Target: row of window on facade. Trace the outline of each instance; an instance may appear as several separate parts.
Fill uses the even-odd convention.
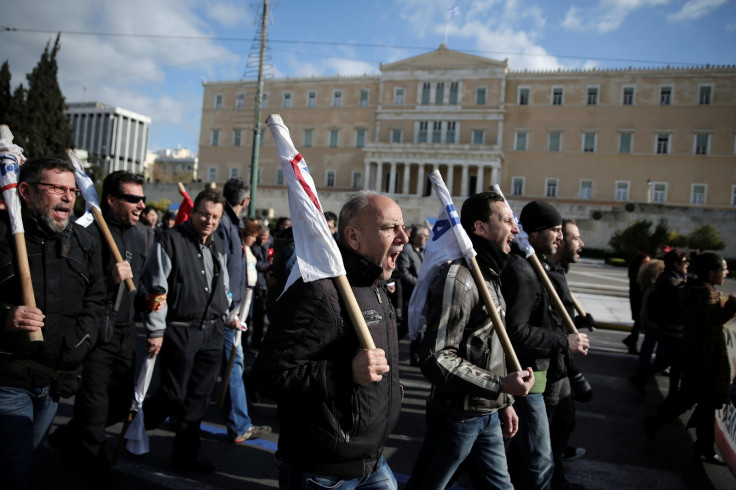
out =
[[[668,182],[647,182],[647,202],[658,203],[667,203]],[[692,183],[690,189],[690,204],[706,204],[708,184]],[[614,181],[614,197],[616,201],[626,202],[630,200],[631,181]],[[593,200],[594,180],[582,179],[579,184],[579,193],[578,198],[582,200]],[[559,187],[560,183],[558,178],[545,178],[544,194],[546,198],[559,198]],[[526,177],[513,176],[511,180],[511,196],[526,196]],[[337,170],[325,170],[323,183],[324,187],[331,188],[336,186]],[[351,176],[351,188],[362,188],[363,182],[363,171],[353,170]],[[218,182],[217,167],[211,165],[208,169],[207,181],[212,182]],[[285,186],[282,169],[276,169],[273,185]],[[229,170],[228,178],[238,177],[240,169],[232,166]],[[731,190],[731,204],[736,207],[736,185],[732,185]],[[261,185],[262,169],[259,169],[258,182]]]
[[[460,103],[460,82],[449,82],[449,92],[445,88],[445,82],[421,82],[419,105],[441,105],[445,104],[456,105]],[[696,104],[701,105],[712,105],[714,94],[714,84],[699,84]],[[601,94],[601,86],[586,86],[584,104],[589,105],[599,105]],[[659,89],[659,105],[672,105],[674,98],[674,85],[661,85]],[[621,90],[621,105],[635,105],[636,85],[622,85]],[[550,90],[550,105],[565,105],[565,86],[552,86]],[[527,86],[518,87],[517,101],[518,105],[529,105],[531,101],[531,87]],[[333,89],[331,97],[331,107],[339,107],[343,106],[343,89]],[[487,101],[487,87],[477,87],[475,97],[475,105],[485,105]],[[397,87],[394,90],[394,105],[405,105],[406,88]],[[281,101],[281,107],[290,109],[293,105],[293,91],[283,91]],[[358,98],[358,106],[367,106],[369,101],[369,89],[359,89]],[[317,107],[317,91],[308,91],[306,96],[305,107]],[[243,109],[245,105],[245,93],[241,92],[235,95],[235,109]],[[224,100],[224,94],[215,94],[214,109],[219,110],[223,108]],[[268,107],[268,92],[263,92],[261,107]]]
[[[647,202],[658,203],[668,203],[667,195],[668,189],[668,182],[651,182],[647,183]],[[692,183],[690,187],[690,204],[706,204],[708,184]],[[626,202],[630,200],[631,181],[614,181],[614,200]],[[577,197],[582,200],[593,200],[594,181],[584,179],[579,182],[579,193]],[[559,178],[546,178],[544,186],[544,196],[548,198],[559,198]],[[511,194],[515,196],[524,196],[526,192],[526,177],[513,176],[511,186]],[[736,206],[736,185],[731,185],[731,205]]]
[[[711,139],[711,134],[704,131],[696,131],[693,135],[693,155],[710,155]],[[672,142],[672,133],[655,133],[653,151],[657,154],[671,154]],[[593,131],[582,131],[581,152],[597,152],[598,133]],[[618,153],[632,153],[634,138],[634,132],[618,131]],[[547,146],[547,151],[562,151],[563,131],[548,131]],[[529,150],[530,131],[515,131],[514,151],[525,151]],[[736,136],[734,142],[734,151],[736,155]]]
[[[323,186],[327,188],[336,187],[337,170],[325,170]],[[363,172],[355,169],[351,174],[351,188],[358,189],[362,188],[363,182]],[[218,182],[218,167],[209,165],[207,173],[207,182]],[[276,169],[273,184],[279,186],[284,186],[285,182],[282,169]],[[240,174],[240,167],[231,167],[228,171],[228,179],[239,176]],[[258,184],[262,185],[262,169],[258,168]]]
[[[714,93],[714,84],[699,84],[696,105],[708,105],[712,104]],[[587,105],[599,105],[601,94],[601,90],[600,86],[586,86],[584,103]],[[635,99],[636,85],[623,85],[621,88],[621,105],[635,105]],[[674,87],[671,85],[663,85],[659,87],[659,105],[672,105],[674,96]],[[561,105],[565,104],[565,86],[552,86],[550,90],[550,105]],[[517,101],[518,105],[529,105],[531,100],[531,87],[521,85],[518,89]]]

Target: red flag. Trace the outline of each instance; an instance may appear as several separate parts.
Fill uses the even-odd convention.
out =
[[[193,207],[193,202],[190,197],[181,183],[179,183],[179,192],[182,196],[183,200],[178,210],[175,220],[175,225],[178,225],[190,219]]]

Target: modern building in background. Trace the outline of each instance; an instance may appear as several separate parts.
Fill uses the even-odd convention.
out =
[[[409,222],[421,222],[425,216],[436,215],[436,199],[422,199],[431,194],[427,173],[438,168],[456,201],[497,183],[508,197],[520,204],[533,199],[549,199],[569,216],[582,221],[581,230],[591,233],[599,227],[601,246],[608,242],[605,236],[634,218],[644,216],[701,216],[678,225],[684,233],[716,212],[725,223],[736,217],[736,66],[716,66],[528,71],[513,71],[506,62],[455,52],[443,45],[435,51],[381,66],[379,76],[267,79],[262,102],[262,121],[271,113],[280,113],[296,146],[305,157],[323,202],[335,196],[333,208],[350,193],[363,188],[385,191],[397,200]],[[233,81],[204,83],[198,176],[204,181],[222,183],[234,175],[250,176],[256,82]],[[277,207],[276,214],[288,213],[284,197],[285,186],[274,142],[264,124],[259,166],[259,207]]]
[[[128,170],[135,173],[143,173],[148,145],[149,129],[151,121],[149,117],[118,107],[111,106],[97,102],[83,102],[79,103],[69,103],[64,113],[69,121],[74,132],[75,147],[88,151],[90,163],[102,165],[107,173],[118,170]]]

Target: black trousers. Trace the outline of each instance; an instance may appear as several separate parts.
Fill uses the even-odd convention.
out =
[[[149,429],[157,427],[169,415],[176,428],[176,435],[174,449],[174,458],[191,458],[197,455],[200,443],[199,427],[205,415],[210,398],[219,374],[224,346],[224,324],[218,320],[204,327],[167,325],[161,350],[159,354],[161,384],[154,394],[144,405],[145,427]]]
[[[106,439],[105,427],[117,423],[125,418],[131,407],[134,385],[135,345],[136,329],[134,323],[124,326],[115,326],[110,342],[95,346],[90,352],[84,362],[82,383],[75,397],[73,418],[69,425],[83,447],[96,456],[102,449]]]
[[[562,458],[563,453],[568,444],[570,436],[576,426],[576,412],[570,384],[568,377],[548,385],[544,397],[550,428],[550,437],[554,463],[553,484],[559,484],[565,480],[565,476]]]

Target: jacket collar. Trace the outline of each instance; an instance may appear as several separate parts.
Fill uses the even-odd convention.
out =
[[[472,232],[469,236],[477,255],[477,259],[478,263],[493,272],[495,276],[499,276],[508,259],[509,255],[505,253],[487,240],[473,233]]]
[[[367,287],[371,286],[379,280],[383,271],[382,267],[376,265],[371,263],[361,256],[349,249],[338,245],[342,256],[348,279],[351,285],[361,287]]]

